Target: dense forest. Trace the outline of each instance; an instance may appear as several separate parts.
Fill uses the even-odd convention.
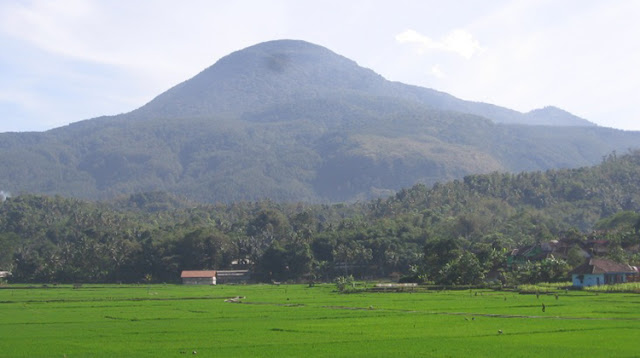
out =
[[[330,280],[338,276],[389,278],[449,284],[479,283],[491,276],[503,282],[514,282],[565,279],[568,271],[584,258],[569,254],[514,266],[508,264],[513,249],[558,240],[574,243],[574,250],[591,241],[607,242],[606,255],[619,261],[640,265],[640,150],[623,155],[611,154],[595,167],[514,174],[496,173],[468,176],[463,179],[427,187],[419,184],[387,198],[360,203],[327,205],[289,204],[266,201],[211,205],[195,204],[161,192],[141,193],[106,202],[91,202],[57,196],[27,195],[4,197],[0,207],[0,270],[11,270],[13,282],[176,282],[183,269],[227,269],[242,261],[257,281]]]

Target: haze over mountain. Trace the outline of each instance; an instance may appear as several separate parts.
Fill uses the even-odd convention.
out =
[[[414,102],[431,109],[448,110],[479,115],[500,123],[509,123],[554,125],[589,126],[594,124],[557,108],[549,107],[526,114],[489,104],[465,101],[445,93],[429,89],[388,81],[371,70],[358,66],[355,62],[336,54],[325,48],[302,41],[283,40],[264,43],[234,53],[225,57],[193,78],[178,85],[157,97],[134,113],[147,117],[196,117],[228,115],[242,115],[248,113],[260,113],[267,109],[286,106],[302,101],[334,98],[338,95],[377,96]]]
[[[554,107],[524,113],[489,104],[464,101],[442,92],[390,81],[325,48],[302,41],[280,40],[256,45],[229,55],[191,79],[172,88],[131,113],[88,120],[42,133],[0,133],[1,156],[0,189],[12,192],[33,192],[96,199],[143,191],[167,191],[205,202],[268,199],[292,201],[345,201],[379,196],[419,182],[430,184],[474,173],[533,170],[590,165],[596,163],[612,151],[625,151],[640,145],[640,132],[630,132],[598,127],[588,121]]]

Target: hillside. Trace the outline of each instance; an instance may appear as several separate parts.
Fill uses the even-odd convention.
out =
[[[550,106],[544,108],[533,110],[525,114],[526,121],[540,125],[561,126],[575,126],[596,125],[589,122],[585,122],[585,120],[559,108]]]
[[[526,114],[489,104],[469,102],[435,90],[392,82],[325,48],[301,41],[282,40],[259,44],[228,55],[193,78],[178,85],[131,113],[83,121],[42,133],[0,133],[1,156],[0,189],[14,193],[24,192],[62,195],[90,199],[104,199],[135,192],[164,191],[202,202],[228,202],[269,198],[278,201],[333,202],[359,200],[385,195],[417,183],[431,184],[462,177],[469,174],[576,167],[594,164],[613,151],[623,152],[640,144],[640,133],[601,128],[561,110],[548,108]]]
[[[455,284],[459,275],[447,276],[440,273],[460,265],[462,259],[473,268],[473,281],[492,270],[510,271],[506,266],[507,254],[520,247],[561,240],[568,250],[547,263],[547,268],[557,267],[552,276],[537,275],[543,266],[528,267],[526,272],[515,272],[509,280],[524,282],[565,278],[567,269],[581,264],[584,257],[569,254],[571,248],[582,247],[594,241],[607,243],[607,250],[599,254],[636,265],[640,264],[640,151],[619,156],[611,155],[595,167],[510,174],[473,175],[429,188],[419,185],[399,191],[396,195],[363,203],[326,205],[285,204],[269,201],[223,205],[199,205],[182,201],[164,193],[142,193],[98,203],[60,197],[24,195],[7,198],[0,206],[0,268],[12,271],[17,282],[139,282],[150,279],[159,282],[175,282],[183,269],[222,269],[232,267],[232,262],[239,258],[249,259],[257,280],[327,279],[346,274],[386,277],[392,273],[415,274],[421,266],[429,279]]]
[[[419,104],[427,108],[478,115],[499,123],[568,126],[589,126],[594,124],[555,107],[548,107],[525,114],[490,104],[465,101],[439,91],[388,81],[371,70],[358,66],[355,62],[336,54],[325,48],[301,41],[283,40],[263,43],[228,55],[193,78],[174,87],[133,113],[142,117],[199,117],[254,114],[262,116],[265,111],[278,112],[295,103],[322,100],[347,96],[393,99]]]

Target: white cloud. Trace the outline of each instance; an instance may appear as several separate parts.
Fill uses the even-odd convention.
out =
[[[437,78],[441,79],[447,76],[445,74],[440,67],[441,66],[437,64],[431,67],[431,74]]]
[[[73,33],[74,27],[78,30],[83,27],[82,19],[90,18],[94,12],[88,2],[78,1],[73,2],[69,1],[64,3],[46,2],[20,3],[5,3],[2,9],[1,26],[3,32],[24,40],[42,49],[50,52],[73,57],[87,57],[92,55],[86,51],[83,56],[79,53],[79,46],[75,38],[82,32]],[[93,58],[100,57],[94,55]],[[89,29],[84,28],[85,32]]]
[[[465,58],[469,59],[479,52],[483,50],[478,41],[474,38],[472,34],[465,30],[461,29],[454,30],[438,41],[436,41],[425,35],[421,34],[414,30],[409,29],[395,36],[397,42],[401,44],[414,44],[420,54],[429,51],[434,51],[453,52]]]
[[[459,30],[455,30],[446,36],[443,40],[444,45],[447,50],[455,52],[468,59],[477,53],[483,50],[478,41],[474,39],[472,35],[468,31],[457,29]]]
[[[54,1],[35,0],[15,2],[0,2],[0,42],[5,50],[0,56],[0,101],[0,112],[11,118],[12,124],[0,122],[0,132],[17,128],[36,129],[37,126],[27,125],[27,120],[42,123],[39,129],[46,129],[83,119],[133,110],[169,88],[195,75],[224,55],[259,42],[283,37],[284,23],[281,6],[276,2],[249,4],[254,11],[247,11],[247,2],[219,3],[206,0],[195,0],[184,3],[167,0],[143,0],[132,2],[84,0]],[[20,96],[10,92],[20,89]]]
[[[143,0],[132,2],[107,2],[92,0],[38,1],[10,4],[0,4],[0,30],[14,38],[19,39],[51,54],[82,62],[117,67],[125,70],[145,73],[151,77],[161,76],[174,82],[183,80],[212,64],[215,59],[246,46],[278,37],[284,27],[282,17],[277,15],[280,11],[277,3],[250,4],[254,11],[247,11],[247,3],[220,4],[208,1],[191,1],[184,3],[167,0]],[[268,8],[271,13],[267,17],[261,8]]]

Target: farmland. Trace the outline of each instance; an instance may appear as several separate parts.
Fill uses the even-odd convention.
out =
[[[559,291],[557,299],[555,294],[525,295],[507,291],[473,290],[338,294],[334,285],[246,285],[230,286],[124,285],[101,285],[32,287],[16,285],[0,288],[0,357],[177,357],[189,355],[229,357],[238,356],[282,357],[319,356],[343,357],[374,356],[458,356],[493,357],[588,356],[605,357],[638,356],[637,335],[640,330],[640,294]]]

